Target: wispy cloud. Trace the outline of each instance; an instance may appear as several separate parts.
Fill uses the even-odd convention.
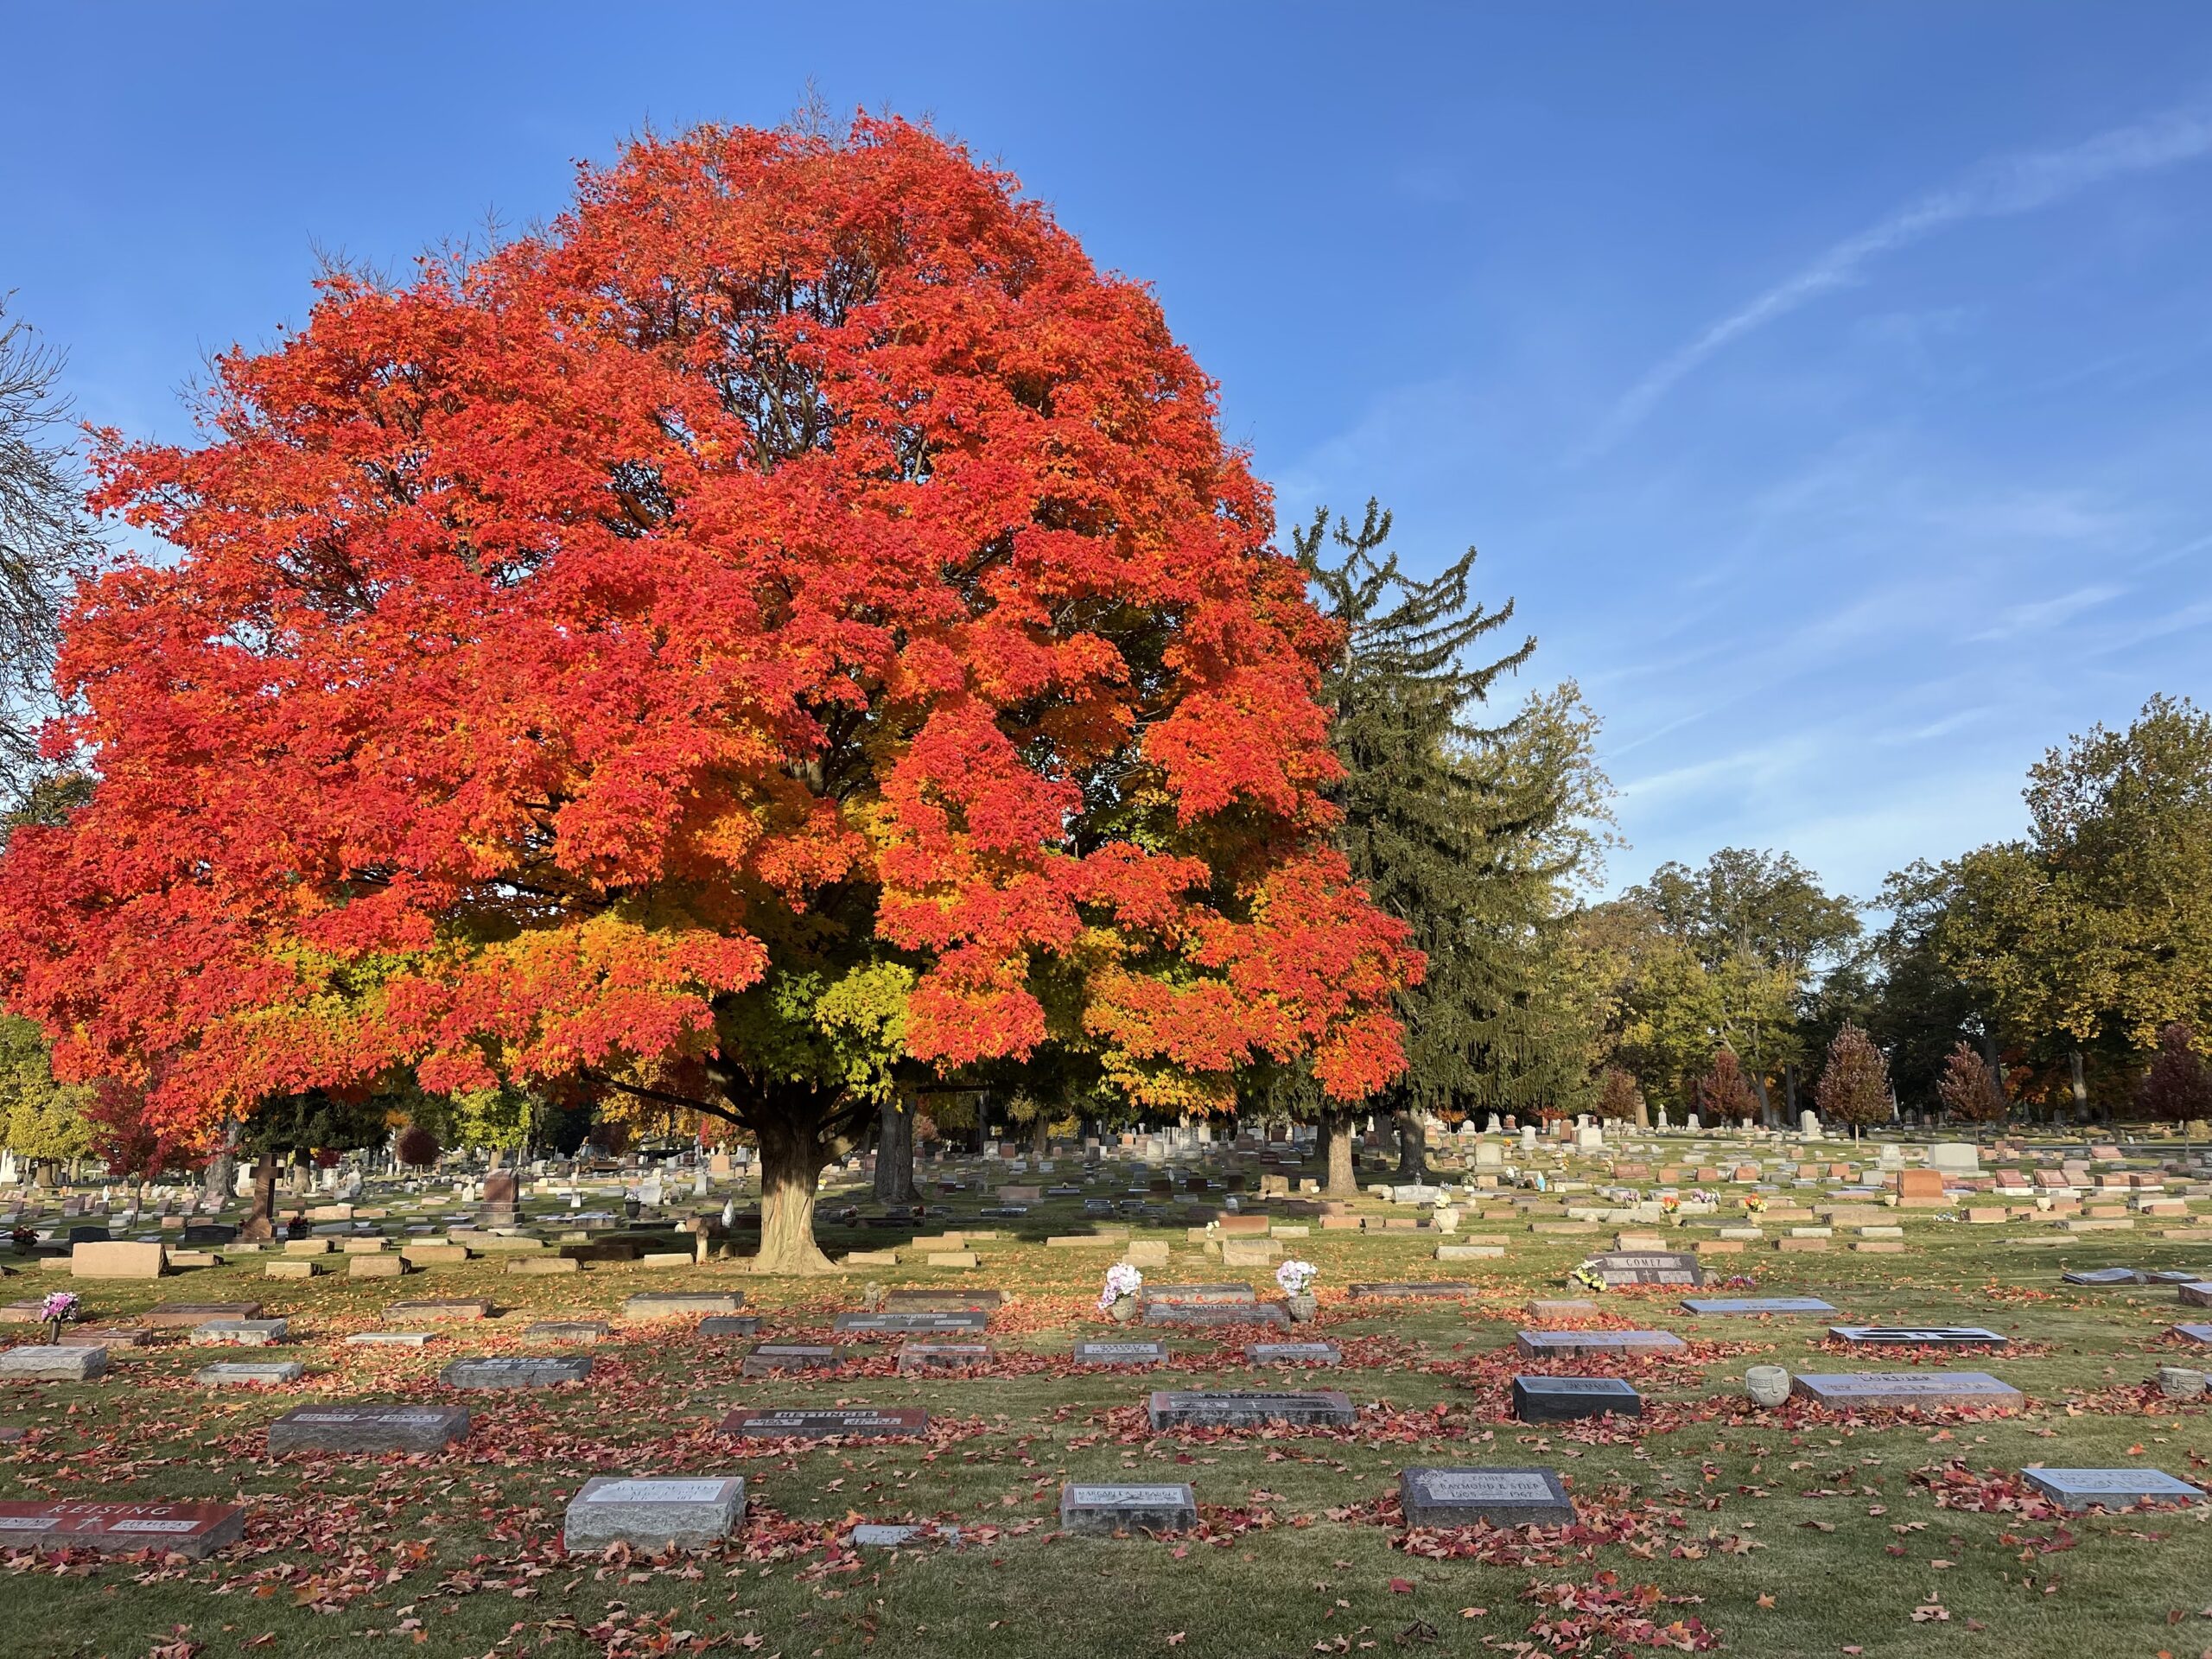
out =
[[[1610,448],[1642,422],[1675,385],[1723,348],[1831,290],[1851,284],[1871,262],[1961,221],[2027,213],[2057,203],[2107,180],[2192,161],[2212,152],[2212,112],[2185,109],[2104,132],[2075,145],[1997,159],[1954,185],[1923,196],[1880,221],[1832,246],[1806,266],[1713,324],[1656,366],[1619,399],[1577,459],[1589,460]]]
[[[2093,583],[2048,599],[2013,605],[2002,609],[1988,626],[1966,637],[1970,643],[2005,640],[2032,633],[2047,632],[2129,591],[2125,587]]]

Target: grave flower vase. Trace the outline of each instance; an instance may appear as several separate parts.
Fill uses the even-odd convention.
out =
[[[1293,1323],[1301,1324],[1312,1322],[1317,1317],[1318,1305],[1316,1297],[1311,1292],[1286,1296],[1286,1306]]]
[[[1745,1380],[1747,1394],[1755,1404],[1764,1408],[1774,1408],[1784,1403],[1789,1396],[1791,1381],[1787,1368],[1773,1365],[1755,1365],[1747,1369]]]
[[[1109,1316],[1116,1323],[1124,1325],[1131,1323],[1137,1314],[1137,1304],[1135,1297],[1127,1295],[1117,1298],[1109,1308]]]

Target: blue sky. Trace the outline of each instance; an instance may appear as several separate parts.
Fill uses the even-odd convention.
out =
[[[2024,768],[2069,731],[2125,721],[2150,693],[2212,691],[2212,10],[2199,4],[1243,8],[1230,5],[711,7],[414,6],[16,6],[7,23],[16,67],[0,118],[0,289],[72,355],[68,384],[85,415],[147,435],[186,435],[179,396],[207,353],[301,318],[318,245],[392,266],[494,214],[517,223],[558,211],[576,158],[601,158],[639,124],[779,121],[813,81],[828,105],[924,115],[1018,173],[1103,263],[1147,279],[1222,389],[1225,420],[1293,515],[1382,496],[1417,568],[1478,544],[1485,593],[1513,596],[1541,642],[1529,683],[1574,675],[1606,721],[1604,760],[1622,791],[1618,880],[1729,843],[1785,848],[1862,897],[1893,867],[2018,832]]]

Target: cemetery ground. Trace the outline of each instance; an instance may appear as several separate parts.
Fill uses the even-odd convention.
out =
[[[287,1327],[273,1346],[211,1348],[160,1327],[89,1381],[0,1381],[0,1500],[237,1503],[245,1536],[207,1557],[16,1549],[0,1573],[0,1650],[15,1656],[280,1653],[917,1655],[971,1654],[1288,1656],[1319,1652],[2190,1655],[2212,1649],[2212,1538],[2205,1505],[2063,1513],[2021,1477],[2033,1465],[2212,1475],[2212,1427],[2202,1402],[2164,1397],[2158,1368],[2196,1363],[2171,1327],[2198,1317],[2171,1285],[2069,1286],[2067,1268],[2199,1269],[2206,1244],[2155,1227],[2070,1234],[2044,1218],[1972,1226],[1948,1211],[1897,1210],[1902,1251],[1780,1250],[1770,1236],[1704,1261],[1707,1284],[1581,1290],[1567,1275],[1631,1225],[1535,1232],[1524,1193],[1471,1198],[1455,1234],[1380,1227],[1418,1212],[1368,1197],[1349,1206],[1375,1230],[1319,1229],[1304,1206],[1270,1202],[1288,1251],[1319,1268],[1319,1317],[1306,1326],[1114,1325],[1095,1306],[1099,1277],[1121,1250],[1046,1243],[1108,1226],[1068,1195],[966,1235],[976,1266],[868,1265],[835,1280],[771,1280],[725,1258],[679,1267],[592,1260],[571,1273],[517,1274],[495,1253],[388,1278],[266,1276],[282,1246],[156,1280],[82,1280],[19,1263],[0,1300],[74,1287],[95,1326],[129,1326],[162,1302],[257,1302]],[[728,1542],[692,1553],[563,1553],[563,1511],[590,1478],[742,1476],[747,1515]],[[1401,1471],[1428,1466],[1553,1469],[1575,1500],[1573,1527],[1406,1529],[1398,1506]],[[1835,1412],[1797,1398],[1767,1410],[1745,1398],[1744,1370],[1760,1363],[1802,1372],[1986,1370],[2022,1391],[2023,1406]],[[468,1435],[437,1453],[269,1452],[269,1425],[289,1411],[368,1401],[467,1408]],[[1144,1408],[1153,1389],[1340,1389],[1358,1410],[1351,1427],[1151,1427]],[[1059,1522],[1063,1483],[1190,1484],[1198,1524],[1169,1535],[1071,1536]],[[980,1336],[837,1333],[870,1288],[1007,1292]],[[734,1410],[856,1407],[926,1410],[921,1434],[810,1441],[722,1433]],[[1516,1423],[1510,1379],[1535,1373],[1625,1378],[1643,1396],[1643,1417]],[[1139,1221],[1128,1237],[1166,1249],[1148,1283],[1243,1282],[1275,1299],[1270,1269],[1224,1266],[1217,1243]],[[588,1355],[588,1376],[550,1388],[460,1390],[439,1377],[457,1357]],[[2003,1350],[1850,1351],[1827,1334],[1836,1325],[1986,1326],[2008,1339]],[[635,1294],[739,1292],[758,1336],[702,1334],[696,1313],[645,1321],[625,1309]],[[1681,1351],[1523,1358],[1518,1331],[1669,1330]],[[841,1344],[835,1371],[741,1375],[755,1341]],[[1834,1314],[1694,1315],[1683,1297],[1817,1296]],[[986,1341],[988,1363],[938,1375],[899,1374],[901,1344]],[[1152,1370],[1076,1366],[1072,1343],[1159,1340],[1172,1357]],[[200,1387],[194,1374],[219,1360],[302,1362],[298,1381],[252,1387]],[[1247,1341],[1333,1343],[1338,1366],[1250,1366]],[[937,1522],[960,1534],[887,1549],[855,1542],[855,1522]],[[1449,1300],[1351,1296],[1354,1284],[1443,1280],[1465,1289]],[[489,1319],[423,1320],[389,1310],[421,1299],[484,1300]],[[823,1226],[831,1252],[880,1249],[908,1236]],[[436,1333],[422,1347],[347,1344],[346,1336],[407,1326]],[[595,1343],[527,1337],[549,1320],[605,1321]],[[1436,1261],[1438,1243],[1498,1245],[1493,1258]],[[1092,1189],[1118,1197],[1128,1177],[1111,1164]],[[1537,1300],[1587,1300],[1594,1312],[1535,1310]],[[1670,1250],[1713,1233],[1662,1228]]]

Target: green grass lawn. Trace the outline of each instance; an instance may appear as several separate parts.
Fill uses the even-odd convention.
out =
[[[2212,1471],[2212,1424],[2147,1389],[2179,1310],[2170,1288],[2079,1291],[2058,1285],[2060,1266],[2194,1267],[2204,1246],[2104,1234],[2051,1249],[2003,1242],[2014,1232],[1910,1218],[1907,1255],[1750,1254],[1719,1263],[1769,1293],[1822,1294],[1845,1322],[1987,1324],[2025,1345],[2017,1353],[1923,1362],[1995,1371],[2031,1398],[2021,1415],[1756,1413],[1740,1395],[1745,1365],[1766,1359],[1799,1370],[1892,1369],[1912,1362],[1824,1351],[1824,1319],[1692,1319],[1672,1292],[1608,1295],[1603,1311],[1692,1338],[1689,1359],[1516,1363],[1510,1345],[1529,1296],[1554,1294],[1591,1239],[1538,1237],[1507,1225],[1504,1261],[1435,1264],[1427,1239],[1332,1232],[1295,1243],[1323,1270],[1322,1334],[1346,1345],[1343,1369],[1254,1376],[1237,1351],[1246,1332],[1165,1332],[1178,1354],[1166,1372],[1074,1371],[1064,1362],[1076,1336],[1108,1334],[1089,1301],[1110,1254],[1045,1249],[1040,1236],[1083,1224],[1042,1207],[969,1274],[880,1268],[827,1283],[754,1280],[732,1262],[671,1270],[597,1263],[571,1278],[507,1277],[495,1258],[378,1282],[267,1281],[252,1261],[150,1283],[82,1284],[98,1319],[120,1322],[156,1300],[258,1300],[294,1321],[294,1342],[257,1356],[187,1347],[178,1332],[89,1384],[0,1384],[0,1420],[34,1432],[0,1452],[0,1497],[224,1498],[249,1507],[246,1542],[200,1564],[13,1557],[0,1586],[0,1652],[16,1659],[80,1655],[752,1653],[774,1655],[1300,1656],[1319,1652],[1665,1653],[1702,1640],[1744,1655],[2197,1656],[2212,1648],[2212,1510],[2060,1517],[2022,1503],[2022,1465],[2154,1465],[2190,1479]],[[641,1288],[741,1287],[770,1337],[820,1334],[867,1281],[1000,1286],[1020,1298],[993,1319],[990,1373],[918,1380],[892,1374],[893,1338],[836,1376],[741,1378],[744,1342],[620,1323],[622,1298]],[[652,1561],[564,1557],[558,1543],[565,1500],[594,1473],[742,1473],[751,1510],[743,1535],[721,1553]],[[1404,1533],[1395,1510],[1402,1467],[1457,1463],[1552,1465],[1571,1482],[1585,1524],[1573,1532]],[[478,1426],[449,1455],[268,1459],[266,1423],[308,1401],[435,1399],[469,1404]],[[1149,1433],[1140,1408],[1149,1388],[1283,1385],[1346,1391],[1364,1412],[1352,1430]],[[588,1382],[550,1391],[451,1395],[435,1373],[458,1354],[518,1351],[530,1319],[575,1314],[615,1321]],[[1058,1488],[1069,1478],[1191,1481],[1203,1511],[1196,1535],[1093,1541],[1057,1535]],[[741,1446],[712,1432],[733,1406],[838,1402],[927,1407],[929,1438],[831,1446]],[[1629,1376],[1649,1402],[1644,1421],[1523,1427],[1506,1416],[1504,1386],[1516,1369]],[[502,1317],[450,1329],[423,1351],[341,1346],[396,1300],[434,1294],[490,1296]],[[856,1554],[840,1541],[848,1522],[933,1518],[963,1528],[960,1546]],[[301,1383],[212,1395],[188,1379],[213,1357],[302,1358]],[[1352,1279],[1468,1278],[1482,1294],[1466,1305],[1338,1300]],[[1168,1232],[1176,1248],[1166,1280],[1243,1278]],[[51,1274],[17,1274],[7,1300],[64,1282]]]

